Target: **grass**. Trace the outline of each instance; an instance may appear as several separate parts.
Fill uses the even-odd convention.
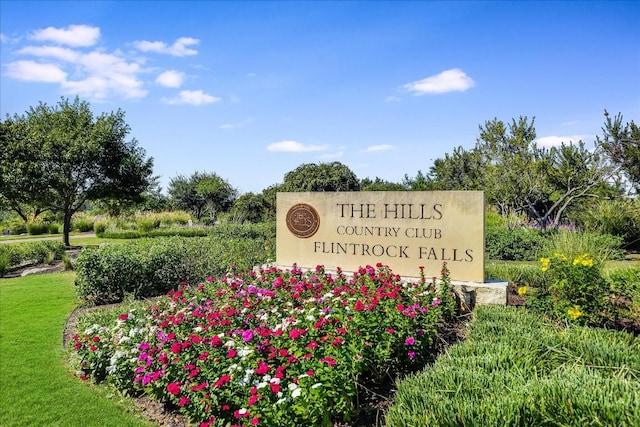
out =
[[[511,426],[638,426],[640,422],[640,338],[627,333],[582,327],[560,327],[524,310],[511,307],[478,306],[469,327],[466,341],[453,346],[431,366],[399,383],[395,401],[385,417],[387,426],[469,426],[492,425]]]
[[[0,425],[7,427],[14,426],[152,426],[135,414],[135,409],[130,401],[117,397],[108,387],[97,387],[82,382],[75,377],[66,363],[66,356],[62,346],[62,337],[65,321],[75,306],[74,272],[27,276],[22,278],[0,280]]]

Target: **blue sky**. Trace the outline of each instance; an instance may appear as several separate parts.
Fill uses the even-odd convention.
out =
[[[432,2],[409,1],[312,2],[116,1],[0,1],[0,6],[1,55],[0,114],[21,114],[41,101],[53,105],[63,96],[88,100],[96,114],[124,109],[131,134],[154,160],[154,171],[164,189],[172,177],[203,171],[217,173],[242,193],[260,191],[283,180],[285,174],[302,164],[338,161],[347,165],[359,178],[378,177],[395,182],[429,169],[433,162],[458,146],[472,148],[478,135],[478,126],[493,117],[506,121],[522,116],[534,117],[540,145],[583,140],[590,146],[603,125],[603,111],[622,113],[626,121],[640,122],[640,2],[610,1]]]

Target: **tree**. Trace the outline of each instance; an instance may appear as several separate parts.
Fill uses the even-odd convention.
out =
[[[215,219],[217,212],[225,212],[229,210],[237,197],[237,190],[232,187],[228,182],[214,173],[203,177],[197,182],[196,189],[197,194],[205,200],[205,208],[209,212],[211,221]]]
[[[359,182],[355,174],[345,165],[339,162],[331,162],[333,163],[304,164],[292,171],[286,173],[280,191],[291,192],[303,192],[307,191],[312,192],[349,191],[359,191],[360,187]]]
[[[249,192],[242,195],[236,199],[230,211],[232,217],[235,222],[242,223],[246,222],[253,223],[258,223],[268,220],[270,215],[270,207],[264,195],[260,194],[256,194]]]
[[[403,186],[408,189],[412,191],[430,191],[434,190],[434,185],[430,178],[424,174],[420,169],[414,178],[409,177],[406,173],[403,180]]]
[[[429,179],[432,189],[437,190],[477,190],[481,188],[486,165],[480,150],[474,149],[467,151],[460,146],[454,149],[452,154],[446,153],[444,159],[436,159],[432,167],[430,168]]]
[[[582,141],[575,143],[563,143],[558,147],[547,149],[537,147],[535,143],[536,134],[533,119],[530,123],[526,117],[520,117],[516,122],[515,118],[507,128],[503,122],[496,119],[485,122],[484,126],[480,126],[480,136],[475,147],[483,157],[482,187],[487,191],[489,201],[496,206],[503,215],[511,211],[522,213],[542,227],[558,227],[567,209],[590,197],[598,197],[601,187],[606,186],[614,171],[604,163],[600,151],[589,151]]]
[[[225,212],[230,209],[237,195],[237,190],[232,187],[229,183],[214,173],[196,172],[187,178],[183,174],[171,179],[168,188],[168,192],[175,207],[189,211],[199,220],[208,211],[211,219],[215,218],[216,212]]]
[[[637,194],[640,194],[640,128],[632,121],[623,125],[622,122],[622,116],[620,113],[612,120],[608,112],[605,109],[605,124],[603,128],[603,139],[597,138],[597,143],[603,150],[613,164],[619,166],[626,175],[630,183],[634,188]]]
[[[365,178],[360,181],[360,185],[361,191],[403,191],[407,188],[402,184],[390,182],[382,179],[377,176],[374,181],[369,178]]]
[[[145,152],[134,139],[125,141],[131,129],[124,119],[124,112],[120,110],[94,118],[89,103],[76,97],[73,103],[63,97],[54,108],[44,103],[29,108],[25,115],[8,116],[2,124],[0,180],[2,197],[6,199],[13,210],[20,214],[22,205],[30,205],[36,210],[49,210],[60,214],[63,218],[63,237],[65,245],[69,246],[69,235],[72,216],[89,201],[110,198],[122,200],[136,200],[149,187],[154,159],[145,157]]]

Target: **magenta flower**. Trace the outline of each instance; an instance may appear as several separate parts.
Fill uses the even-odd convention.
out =
[[[249,329],[242,332],[242,337],[245,342],[250,342],[253,337],[253,332]]]
[[[410,359],[414,359],[416,355],[417,354],[413,351],[409,351],[408,354],[408,356]]]
[[[175,396],[179,395],[180,393],[180,383],[172,382],[167,385],[167,391],[171,394]]]
[[[405,340],[405,345],[414,345],[415,341],[416,340],[412,337],[410,337]]]

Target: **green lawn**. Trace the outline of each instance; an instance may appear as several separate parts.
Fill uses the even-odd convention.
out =
[[[62,345],[62,336],[65,322],[75,305],[74,272],[36,275],[13,279],[0,279],[0,426],[139,426],[152,425],[133,414],[134,410],[130,402],[114,396],[108,388],[89,385],[75,378],[65,360],[65,355]]]

